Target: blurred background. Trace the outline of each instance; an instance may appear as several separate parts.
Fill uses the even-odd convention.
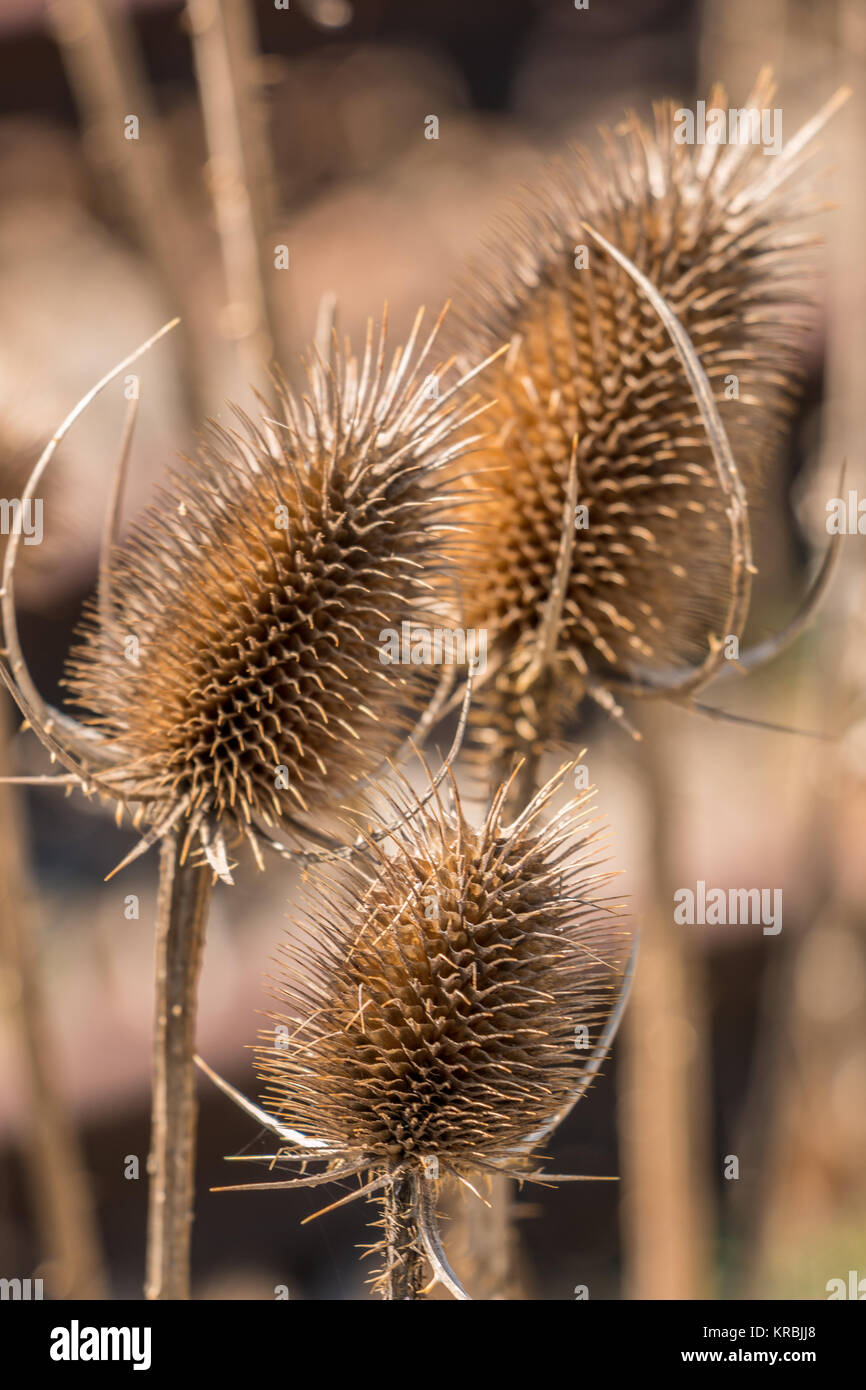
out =
[[[175,454],[193,447],[195,426],[248,392],[261,342],[272,342],[289,375],[314,334],[322,294],[338,296],[341,326],[356,339],[388,298],[397,342],[421,302],[438,311],[467,256],[479,253],[490,217],[569,139],[594,145],[596,126],[667,95],[691,106],[719,78],[742,106],[763,63],[775,68],[787,139],[843,81],[854,95],[821,138],[834,208],[821,218],[826,263],[803,403],[754,527],[760,570],[748,634],[759,641],[791,616],[826,543],[825,508],[847,459],[847,486],[866,494],[864,473],[866,12],[864,1],[609,0],[579,11],[570,0],[440,0],[302,0],[229,6],[229,52],[257,97],[239,117],[258,168],[252,217],[289,256],[263,304],[231,230],[238,209],[221,139],[220,59],[211,4],[5,1],[0,19],[0,495],[16,497],[43,444],[83,392],[168,317],[181,312],[184,326],[140,364],[141,404],[125,518],[132,519]],[[713,704],[764,720],[843,737],[830,741],[702,720],[681,710],[638,707],[642,748],[591,711],[578,732],[633,920],[644,932],[637,986],[612,1061],[549,1145],[554,1171],[622,1174],[622,1183],[529,1190],[515,1200],[520,1247],[513,1292],[540,1299],[601,1298],[825,1298],[828,1279],[866,1276],[866,614],[862,536],[852,536],[819,623],[771,668],[713,693]],[[155,855],[103,883],[134,840],[96,805],[54,789],[0,789],[0,1277],[43,1276],[47,1293],[141,1297],[147,1195]],[[227,1100],[203,1083],[193,1271],[196,1298],[271,1298],[279,1284],[294,1298],[366,1298],[356,1246],[373,1238],[357,1205],[300,1228],[321,1193],[212,1195],[209,1186],[232,1179],[223,1155],[253,1150],[260,1138]],[[126,404],[119,389],[104,395],[64,442],[43,488],[45,543],[23,548],[18,588],[23,647],[41,690],[55,703],[71,633],[94,583],[104,508]],[[202,992],[198,1050],[245,1092],[256,1093],[248,1053],[267,1003],[262,981],[287,915],[292,876],[283,869],[215,890]],[[712,886],[782,888],[784,928],[673,926],[673,891],[702,879]],[[6,767],[22,775],[45,768],[38,748],[6,707]],[[122,136],[128,117],[137,117],[138,144]]]

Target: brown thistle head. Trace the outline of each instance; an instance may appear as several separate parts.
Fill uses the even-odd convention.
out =
[[[565,767],[510,826],[503,819],[506,786],[500,787],[480,828],[467,823],[455,790],[451,809],[434,789],[412,804],[388,854],[380,851],[375,877],[320,889],[300,947],[296,937],[284,950],[275,992],[280,1008],[257,1053],[259,1074],[266,1084],[264,1106],[286,1135],[305,1136],[305,1150],[290,1142],[286,1154],[315,1157],[310,1144],[342,1169],[367,1172],[376,1187],[409,1182],[419,1242],[428,1241],[433,1205],[420,1200],[446,1174],[460,1179],[513,1169],[532,1177],[528,1155],[588,1084],[607,1045],[628,945],[615,909],[600,898],[611,875],[602,871],[586,793],[544,823],[540,816],[569,769]]]
[[[419,624],[449,626],[453,610],[444,540],[453,504],[442,492],[439,479],[445,465],[471,445],[462,437],[475,409],[458,387],[440,388],[441,368],[429,359],[439,324],[419,348],[420,314],[408,345],[385,366],[385,325],[376,344],[371,324],[361,364],[336,343],[328,365],[316,354],[307,365],[309,393],[301,400],[281,385],[275,407],[256,422],[236,410],[236,428],[209,425],[197,460],[170,475],[160,497],[110,564],[107,595],[89,615],[84,636],[69,664],[68,684],[91,732],[97,730],[101,765],[93,785],[140,809],[151,828],[179,822],[188,844],[198,835],[215,865],[225,862],[224,845],[246,835],[257,852],[259,836],[296,828],[295,816],[322,816],[395,753],[431,692],[432,672],[419,665],[390,664],[382,658],[384,630]]]
[[[673,102],[657,104],[653,131],[631,114],[614,133],[605,132],[603,163],[575,148],[553,169],[491,244],[464,298],[460,347],[478,355],[490,344],[509,340],[512,350],[489,371],[485,386],[497,400],[487,420],[494,440],[477,455],[476,553],[466,556],[467,622],[491,627],[508,666],[499,682],[511,704],[503,723],[512,727],[536,668],[559,663],[558,680],[571,669],[574,690],[603,696],[632,685],[658,686],[703,662],[738,606],[743,617],[750,566],[746,509],[782,436],[795,394],[810,320],[807,290],[811,243],[804,219],[814,208],[811,180],[802,174],[807,140],[794,139],[776,158],[766,158],[761,143],[684,144]],[[643,274],[691,340],[678,345],[640,281]],[[774,86],[764,72],[747,105],[760,110],[772,102]],[[707,420],[712,413],[728,438],[727,464]],[[708,388],[709,404],[690,376],[688,357]],[[809,125],[819,129],[843,93]],[[727,108],[721,88],[706,105]],[[604,243],[625,255],[628,265],[616,260]]]

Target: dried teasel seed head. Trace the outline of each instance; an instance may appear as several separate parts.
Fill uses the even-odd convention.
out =
[[[210,423],[197,460],[174,472],[111,566],[106,622],[95,607],[69,666],[68,686],[101,736],[101,753],[112,769],[100,775],[126,803],[142,805],[150,823],[181,814],[189,843],[197,830],[206,847],[216,835],[245,833],[256,848],[257,826],[283,830],[297,815],[322,815],[394,754],[429,696],[435,674],[421,666],[390,664],[382,659],[382,632],[404,623],[450,626],[454,608],[444,541],[453,504],[439,486],[443,468],[472,444],[464,437],[475,406],[457,382],[447,388],[431,355],[441,318],[420,346],[421,313],[407,345],[386,366],[385,324],[376,342],[371,323],[361,363],[335,339],[328,363],[316,352],[306,364],[309,390],[302,400],[279,384],[276,403],[256,422],[237,409],[234,429]]]
[[[629,944],[614,907],[599,899],[612,875],[599,869],[599,847],[586,794],[545,821],[541,814],[564,779],[565,767],[510,826],[503,822],[504,785],[478,829],[466,822],[456,790],[451,808],[439,794],[416,808],[371,880],[320,889],[300,950],[297,937],[285,948],[275,990],[281,1011],[270,1015],[282,1036],[257,1049],[258,1073],[266,1084],[265,1108],[283,1124],[312,1137],[327,1151],[376,1171],[431,1176],[480,1173],[520,1163],[578,1092],[617,996]]]
[[[512,349],[489,370],[484,385],[497,400],[488,418],[492,443],[478,454],[478,504],[471,509],[476,544],[465,560],[467,623],[489,626],[506,653],[533,643],[543,622],[568,529],[574,536],[554,620],[558,659],[566,658],[579,689],[654,678],[705,659],[713,638],[722,638],[732,587],[732,522],[705,426],[679,352],[643,290],[591,234],[594,229],[652,282],[685,328],[707,377],[748,497],[754,498],[761,474],[779,443],[796,390],[810,319],[807,290],[813,242],[805,219],[814,208],[812,180],[804,174],[810,139],[844,93],[779,155],[767,159],[762,143],[679,144],[674,103],[658,104],[652,131],[631,114],[605,141],[604,162],[574,149],[521,205],[476,268],[464,302],[460,346],[476,355],[506,340]],[[760,111],[772,102],[773,82],[763,72],[747,105]],[[512,688],[504,723],[512,728],[521,711]],[[573,449],[576,453],[575,508],[569,506]],[[707,105],[727,109],[724,93],[716,88]]]

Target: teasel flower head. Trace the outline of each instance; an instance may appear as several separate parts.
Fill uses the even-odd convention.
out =
[[[485,1175],[505,1172],[533,1182],[542,1176],[531,1153],[587,1088],[609,1046],[624,1001],[623,980],[629,945],[617,908],[604,895],[611,876],[603,867],[588,791],[549,817],[543,814],[573,765],[565,765],[510,825],[503,820],[507,786],[500,786],[480,827],[469,824],[452,781],[450,801],[431,784],[423,798],[408,792],[401,826],[371,874],[320,884],[307,921],[281,955],[274,993],[279,1007],[257,1053],[257,1072],[266,1085],[262,1108],[251,1111],[287,1142],[280,1156],[288,1161],[323,1159],[325,1172],[275,1185],[288,1187],[362,1174],[366,1183],[352,1196],[384,1194],[387,1260],[378,1283],[386,1292],[400,1265],[423,1255],[437,1277],[463,1297],[442,1252],[434,1218],[438,1181],[450,1176],[470,1186]],[[388,1231],[394,1187],[406,1190],[402,1244]]]
[[[386,320],[377,339],[371,322],[361,363],[334,337],[327,361],[316,351],[306,363],[308,390],[302,399],[277,382],[274,403],[256,420],[236,408],[232,428],[212,422],[203,434],[199,458],[170,473],[157,502],[105,562],[100,591],[68,667],[68,685],[83,713],[80,724],[42,707],[14,647],[7,676],[25,712],[80,784],[113,798],[147,828],[136,853],[172,828],[204,851],[215,870],[229,878],[228,850],[245,836],[261,863],[260,845],[281,846],[280,834],[315,835],[320,818],[360,788],[425,716],[436,680],[428,667],[382,660],[382,631],[420,624],[452,625],[455,611],[445,540],[455,502],[440,488],[443,469],[473,444],[465,433],[479,409],[463,388],[475,372],[448,384],[432,355],[442,317],[422,339],[422,310],[406,346],[386,362]],[[14,611],[7,599],[5,627],[14,637]]]
[[[571,706],[586,693],[619,715],[618,694],[693,694],[719,670],[726,636],[743,631],[753,570],[748,511],[785,430],[803,363],[810,321],[808,294],[814,243],[806,218],[816,208],[809,142],[847,94],[841,91],[774,159],[743,131],[728,131],[729,144],[681,144],[682,118],[671,101],[657,104],[652,131],[633,114],[604,139],[604,160],[596,162],[581,148],[568,153],[505,222],[465,284],[458,349],[476,355],[505,340],[511,350],[489,370],[484,384],[496,402],[487,420],[493,440],[476,455],[475,550],[464,566],[467,622],[488,627],[497,646],[503,732],[538,714],[529,693],[555,668],[560,698]],[[760,112],[773,102],[773,83],[765,71],[746,105]],[[717,87],[706,106],[727,108],[725,93]]]

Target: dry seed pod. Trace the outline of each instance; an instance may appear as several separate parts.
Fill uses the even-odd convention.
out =
[[[521,717],[538,736],[538,711],[528,694],[541,668],[558,664],[559,698],[572,704],[586,691],[611,705],[611,690],[668,683],[672,675],[706,660],[709,647],[727,635],[735,582],[748,600],[748,523],[738,482],[708,438],[708,414],[717,416],[750,501],[781,438],[796,390],[810,319],[807,292],[812,240],[804,221],[815,206],[811,179],[804,174],[808,142],[844,97],[842,92],[776,158],[767,158],[761,143],[678,144],[674,103],[659,103],[652,132],[633,115],[606,137],[603,164],[574,149],[523,204],[490,247],[467,289],[460,346],[477,354],[506,339],[512,350],[491,369],[485,384],[497,401],[488,418],[495,439],[478,455],[478,503],[472,510],[477,545],[465,564],[467,621],[496,633],[500,662],[499,735],[507,741]],[[678,344],[639,279],[643,274],[689,337]],[[690,351],[712,394],[702,410],[685,358]],[[763,72],[747,105],[766,109],[775,89]],[[727,107],[723,91],[716,88],[707,106]]]
[[[433,1220],[437,1179],[450,1175],[462,1180],[499,1172],[538,1177],[529,1154],[589,1083],[608,1045],[629,944],[614,907],[599,898],[611,876],[601,868],[587,792],[545,821],[541,815],[573,764],[564,767],[511,825],[504,824],[505,784],[499,789],[480,828],[468,824],[455,788],[452,809],[437,791],[423,805],[415,798],[388,854],[380,850],[376,876],[321,888],[300,939],[283,949],[276,991],[281,1011],[269,1015],[277,1026],[257,1050],[258,1072],[265,1082],[264,1121],[288,1142],[283,1157],[324,1158],[338,1168],[301,1181],[308,1184],[357,1173],[369,1175],[363,1193],[385,1190],[385,1267],[380,1277],[386,1292],[413,1261],[425,1254],[437,1277],[453,1280],[443,1261]]]
[[[435,674],[422,666],[383,663],[381,632],[407,623],[449,627],[454,613],[444,542],[455,501],[440,489],[443,468],[472,445],[465,428],[478,411],[461,388],[474,373],[444,389],[432,352],[442,318],[419,346],[423,310],[405,347],[386,365],[385,323],[376,343],[371,323],[361,364],[335,341],[329,364],[316,353],[306,365],[310,392],[302,401],[281,386],[275,416],[253,421],[236,410],[237,429],[209,425],[198,461],[170,475],[159,500],[112,559],[68,674],[73,696],[87,711],[82,728],[65,719],[59,729],[82,782],[135,808],[149,830],[142,847],[178,823],[187,848],[199,838],[214,868],[228,877],[226,846],[245,834],[258,858],[270,832],[299,829],[295,816],[322,816],[395,753],[430,696]]]

